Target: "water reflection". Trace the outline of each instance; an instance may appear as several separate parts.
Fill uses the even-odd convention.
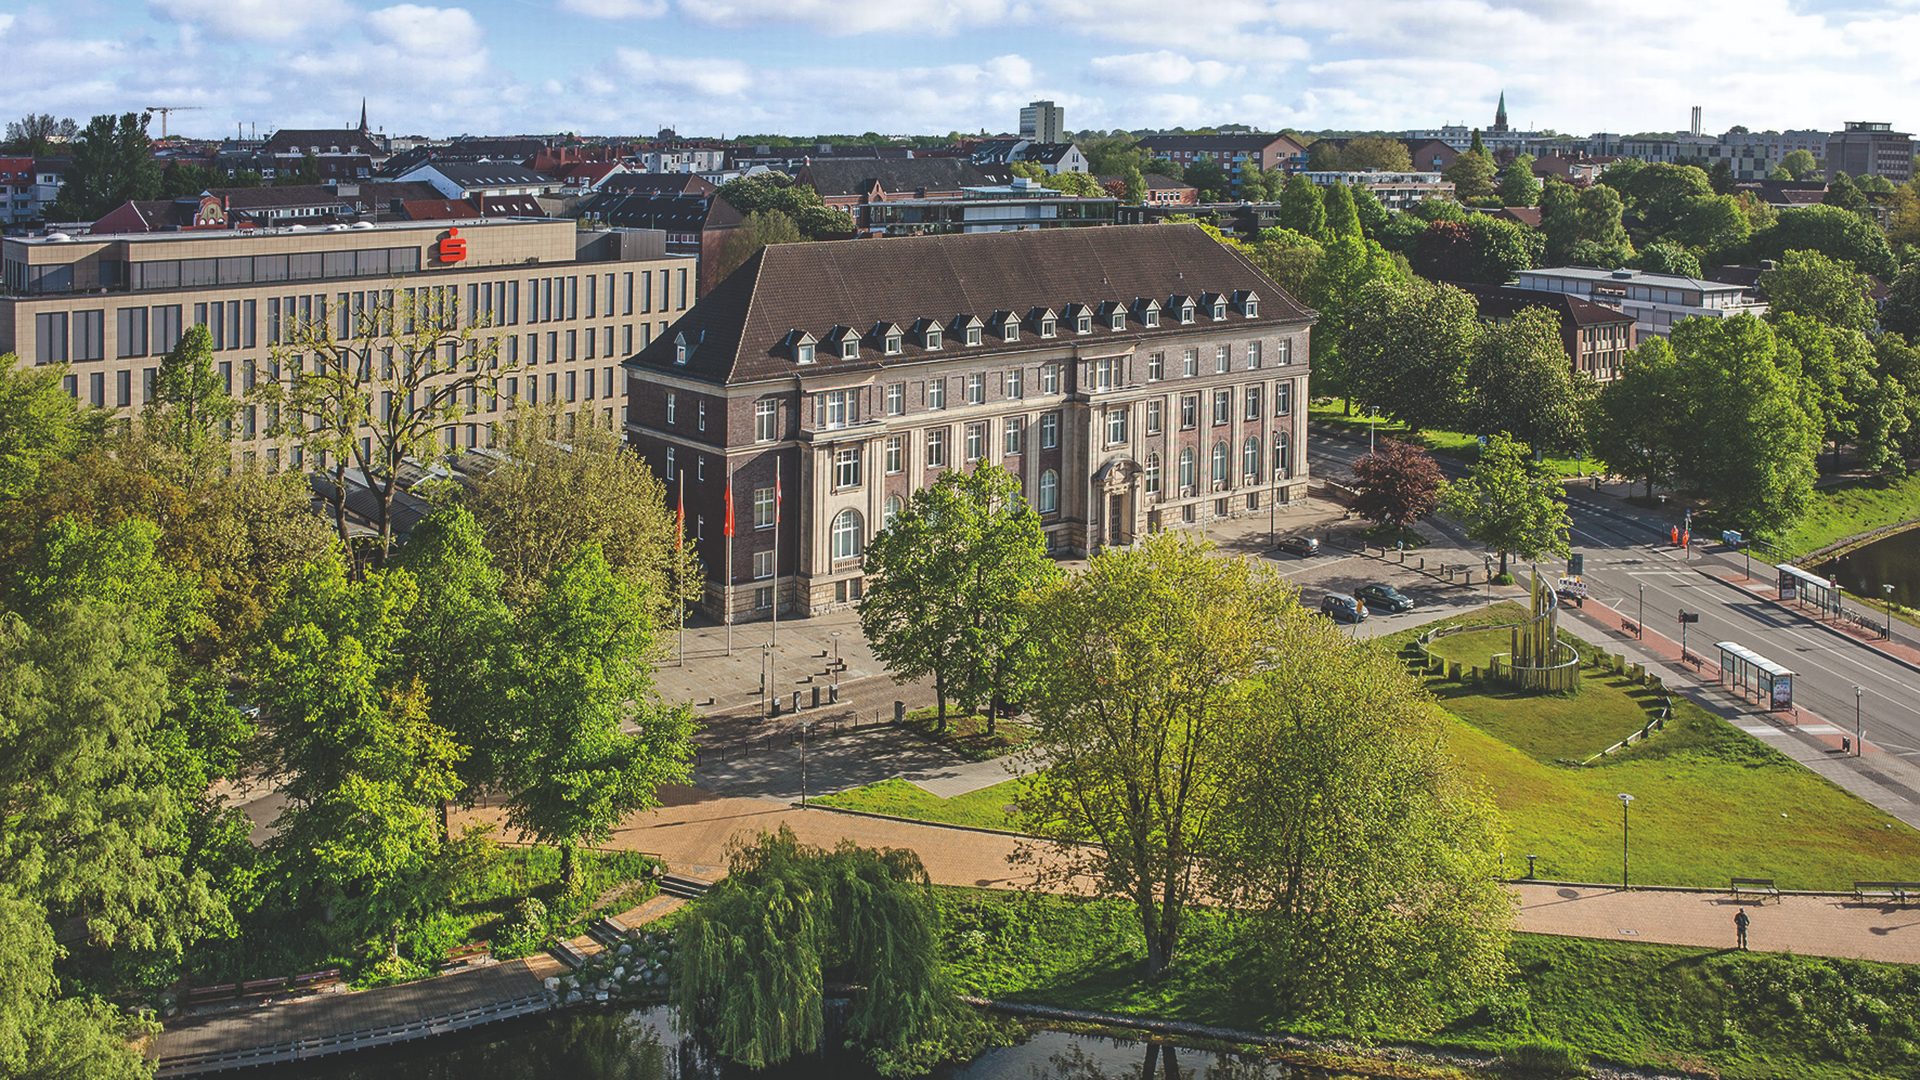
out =
[[[1840,558],[1822,564],[1813,571],[1837,579],[1847,590],[1876,606],[1884,604],[1888,595],[1883,586],[1893,585],[1892,599],[1895,603],[1909,607],[1920,606],[1920,529],[1913,529],[1878,540]]]
[[[665,1007],[629,1012],[563,1012],[402,1046],[358,1053],[273,1070],[273,1075],[315,1080],[748,1080],[880,1080],[859,1056],[830,1045],[805,1058],[757,1072],[714,1061],[697,1042],[675,1033]],[[1294,1074],[1285,1066],[1253,1057],[1179,1048],[1166,1044],[1042,1031],[1018,1046],[991,1049],[971,1062],[937,1069],[931,1080],[1282,1080]]]

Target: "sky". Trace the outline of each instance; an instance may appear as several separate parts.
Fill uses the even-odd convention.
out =
[[[43,112],[77,119],[162,105],[201,107],[171,115],[168,129],[194,137],[356,123],[365,96],[371,125],[397,135],[574,133],[636,135],[671,126],[683,135],[1000,132],[1015,130],[1020,106],[1042,98],[1062,105],[1069,130],[1246,124],[1262,128],[1398,130],[1489,122],[1504,90],[1513,126],[1580,134],[1684,129],[1693,105],[1704,108],[1703,130],[1838,129],[1844,120],[1886,120],[1909,132],[1920,119],[1920,0],[1896,0],[1873,7],[1781,0],[1216,0],[1190,8],[1163,0],[472,0],[458,6],[361,0],[0,0],[0,118]]]

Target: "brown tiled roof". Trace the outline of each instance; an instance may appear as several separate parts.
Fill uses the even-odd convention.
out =
[[[1510,317],[1529,307],[1544,307],[1556,312],[1562,321],[1582,326],[1635,322],[1634,316],[1625,314],[1622,310],[1569,294],[1457,281],[1444,283],[1474,296],[1481,316],[1496,318]]]
[[[997,311],[1024,312],[1114,301],[1130,311],[1138,297],[1151,299],[1164,307],[1173,294],[1252,292],[1260,298],[1259,316],[1248,320],[1230,308],[1226,324],[1277,326],[1316,318],[1237,251],[1221,245],[1194,225],[1149,225],[944,235],[777,245],[763,249],[696,303],[691,310],[628,363],[722,384],[909,363],[939,356],[1017,354],[1076,340],[1070,330],[1049,341],[1024,327],[1017,342],[1003,342],[989,334],[979,347],[952,342],[932,355],[909,339],[902,355],[883,358],[870,341],[857,361],[845,361],[822,350],[815,364],[800,369],[783,343],[797,330],[824,340],[837,325],[867,332],[879,323],[909,327],[928,319],[950,328],[961,315],[988,322]],[[1147,328],[1131,317],[1122,332],[1098,328],[1090,339],[1150,340],[1195,332],[1166,317],[1159,328]],[[686,366],[674,365],[674,338],[683,333],[694,346]],[[1196,325],[1204,330],[1212,321],[1202,312]]]
[[[915,158],[903,160],[856,159],[850,160],[815,160],[799,168],[796,174],[798,182],[812,187],[824,197],[863,195],[877,183],[884,192],[896,195],[924,190],[930,193],[956,193],[965,187],[991,185],[994,177],[969,160],[956,158]]]

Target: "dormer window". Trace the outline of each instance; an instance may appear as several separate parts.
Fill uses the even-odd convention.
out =
[[[815,346],[811,344],[804,344],[796,347],[796,362],[800,364],[812,364],[815,359]]]
[[[903,337],[897,333],[885,335],[883,342],[883,350],[886,355],[899,355],[903,350]]]
[[[1253,318],[1258,316],[1258,296],[1252,292],[1247,290],[1239,290],[1233,296],[1234,304],[1244,317]]]
[[[1211,313],[1211,319],[1218,321],[1226,319],[1226,303],[1222,300],[1218,300],[1214,302]]]
[[[797,364],[807,365],[815,362],[815,350],[816,340],[811,333],[803,330],[795,330],[790,332],[785,340],[792,351],[792,356]]]
[[[992,323],[997,328],[999,337],[1003,342],[1013,342],[1018,340],[1020,320],[1011,312],[1005,311],[998,311],[993,314]]]
[[[926,328],[924,335],[923,347],[928,350],[939,350],[942,346],[942,332],[940,327],[934,325]]]
[[[872,332],[873,338],[885,355],[899,355],[903,350],[904,335],[898,325],[886,322],[875,324]]]
[[[1083,335],[1091,333],[1092,327],[1092,317],[1089,315],[1084,315],[1079,316],[1076,322],[1076,332]]]
[[[1156,299],[1148,298],[1142,298],[1136,302],[1137,312],[1142,325],[1146,327],[1159,327],[1160,306]]]
[[[859,344],[857,339],[847,338],[840,343],[840,358],[849,360],[858,359],[859,355]]]
[[[675,336],[675,347],[674,364],[683,366],[687,363],[690,352],[690,348],[684,333]]]
[[[1109,329],[1117,331],[1124,329],[1125,323],[1125,315],[1123,311],[1116,310],[1109,315],[1108,321]]]
[[[956,317],[953,324],[956,333],[967,346],[976,346],[981,344],[984,324],[977,316],[963,314]]]
[[[1044,338],[1051,338],[1055,336],[1056,328],[1055,320],[1051,318],[1046,318],[1041,320],[1040,325],[1040,336]]]
[[[970,346],[980,345],[981,341],[981,327],[975,325],[966,327],[966,344]]]

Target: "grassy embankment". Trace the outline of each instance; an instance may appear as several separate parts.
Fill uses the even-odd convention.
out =
[[[1774,877],[1783,889],[1847,889],[1854,880],[1904,879],[1920,861],[1920,833],[1800,766],[1727,722],[1676,696],[1673,721],[1652,739],[1581,769],[1568,766],[1613,744],[1645,723],[1655,696],[1625,679],[1590,669],[1577,696],[1532,696],[1478,684],[1429,679],[1430,690],[1451,716],[1451,746],[1462,767],[1486,786],[1508,820],[1507,867],[1519,876],[1533,853],[1541,878],[1608,882],[1619,875],[1620,792],[1632,792],[1632,853],[1635,880],[1649,884],[1724,887],[1729,877]],[[832,795],[823,803],[917,819],[994,828],[1012,828],[1007,808],[1018,800],[1024,781],[1016,779],[955,799],[940,799],[899,780]],[[1505,630],[1443,638],[1443,649],[1462,657],[1506,650]],[[1509,622],[1522,612],[1516,605],[1498,605],[1454,622]],[[1408,630],[1381,640],[1387,649],[1401,649],[1419,630]]]
[[[1479,459],[1478,435],[1468,433],[1432,430],[1413,432],[1405,425],[1382,417],[1372,425],[1374,439],[1391,438],[1402,442],[1425,447],[1434,454],[1471,463]],[[1342,429],[1365,438],[1369,429],[1368,418],[1357,410],[1352,416],[1345,415],[1342,404],[1337,401],[1329,403],[1315,403],[1310,408],[1310,421]],[[1593,470],[1593,464],[1572,458],[1547,456],[1542,459],[1543,466],[1557,477],[1585,475]]]
[[[1780,539],[1780,545],[1787,556],[1796,557],[1817,550],[1853,535],[1920,517],[1920,472],[1898,480],[1876,479],[1850,480],[1816,491],[1808,512],[1797,525]]]

